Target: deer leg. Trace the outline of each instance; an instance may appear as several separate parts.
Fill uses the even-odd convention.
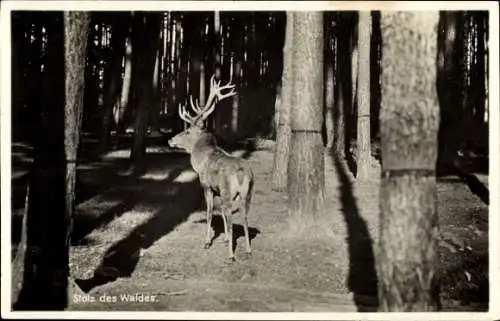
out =
[[[206,203],[207,207],[206,218],[207,223],[206,234],[206,240],[204,246],[205,250],[209,248],[211,244],[211,224],[212,220],[213,202],[213,192],[209,189],[211,188],[205,188],[204,190]]]
[[[245,199],[245,206],[240,208],[241,213],[244,213],[244,228],[246,247],[246,252],[247,256],[251,256],[251,249],[249,233],[248,222],[248,213],[250,209],[251,200],[252,196],[252,189],[250,188]]]
[[[231,211],[230,206],[229,208],[226,202],[225,204],[221,206],[222,213],[223,217],[225,217],[227,223],[227,227],[228,247],[228,254],[227,263],[231,263],[235,261],[233,249],[233,228],[231,218]]]
[[[225,214],[223,210],[221,210],[221,214],[224,226],[224,242],[229,242],[228,233],[228,227],[226,218]]]
[[[247,256],[250,256],[251,254],[251,248],[249,235],[248,220],[245,212],[244,221],[244,232],[245,236],[246,252]]]

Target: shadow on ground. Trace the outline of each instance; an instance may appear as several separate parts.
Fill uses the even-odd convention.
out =
[[[123,195],[124,202],[122,208],[130,209],[138,200],[152,208],[158,209],[150,219],[134,228],[127,236],[116,243],[107,250],[99,266],[95,269],[93,277],[89,279],[77,279],[76,282],[86,293],[95,287],[115,280],[119,277],[130,277],[135,268],[140,256],[141,249],[147,249],[156,241],[173,230],[178,225],[185,221],[192,213],[202,209],[202,192],[197,180],[185,183],[172,182],[181,172],[189,166],[186,158],[184,166],[174,168],[165,180],[155,181],[144,179],[137,184],[138,188],[133,191],[131,195]],[[114,215],[123,215],[122,211]],[[163,158],[168,161],[166,157]]]
[[[223,223],[222,216],[215,213],[212,218],[211,226],[213,230],[213,235],[210,241],[210,246],[212,245],[214,240],[215,240],[224,233],[224,227]],[[237,250],[236,249],[237,243],[238,238],[244,237],[244,230],[242,225],[233,223],[233,251]],[[258,235],[260,234],[260,230],[256,228],[249,226],[249,233],[250,243]],[[207,224],[207,219],[203,219],[199,220],[193,222],[195,223],[202,224]]]
[[[349,273],[347,283],[349,289],[354,295],[354,300],[359,312],[373,312],[377,310],[378,306],[378,281],[376,271],[373,246],[373,242],[365,221],[361,216],[354,196],[352,184],[349,179],[344,167],[336,154],[332,153],[334,164],[337,171],[340,184],[340,196],[342,207],[342,212],[346,224],[348,236],[347,237],[349,256]]]
[[[169,233],[182,223],[188,219],[191,214],[205,208],[203,194],[197,178],[187,182],[179,182],[175,179],[186,170],[191,168],[186,154],[169,153],[168,155],[158,153],[146,156],[147,162],[140,167],[143,169],[147,168],[149,172],[159,171],[167,165],[169,169],[168,174],[164,179],[156,180],[145,178],[137,178],[135,183],[128,181],[132,185],[119,187],[111,195],[122,202],[96,217],[80,218],[74,229],[78,242],[83,243],[87,242],[84,237],[94,229],[120,216],[129,211],[138,203],[149,208],[156,210],[152,217],[145,222],[137,226],[124,238],[117,242],[106,251],[102,260],[90,279],[75,279],[80,288],[87,293],[97,286],[111,282],[120,277],[130,277],[135,269],[140,257],[142,249],[147,249],[156,241]],[[222,220],[214,215],[213,226],[216,234],[223,232]],[[242,225],[234,224],[233,237],[237,238],[244,234]],[[252,239],[259,233],[258,229],[250,227],[249,231]],[[143,171],[134,171],[134,175],[144,174]]]

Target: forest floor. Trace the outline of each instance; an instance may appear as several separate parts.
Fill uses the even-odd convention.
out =
[[[287,233],[286,193],[272,190],[271,175],[273,159],[273,144],[269,140],[247,155],[255,173],[255,189],[249,220],[253,256],[247,259],[244,254],[244,238],[239,214],[235,214],[236,262],[231,265],[225,264],[227,249],[223,239],[223,224],[217,212],[213,220],[214,241],[210,249],[203,249],[206,225],[204,201],[197,177],[191,169],[187,155],[164,148],[149,148],[140,174],[131,173],[127,167],[128,152],[121,150],[111,152],[102,159],[83,159],[78,168],[78,204],[75,215],[73,243],[70,254],[70,272],[83,292],[73,296],[69,311],[177,311],[258,312],[311,312],[374,311],[377,305],[375,255],[378,242],[379,178],[369,183],[357,183],[344,162],[325,154],[327,225],[329,232],[312,235],[291,235]],[[486,311],[488,307],[488,206],[456,176],[445,176],[438,179],[438,210],[441,235],[439,274],[444,282],[441,291],[444,311]],[[17,242],[25,182],[27,161],[22,156],[29,148],[13,145],[13,244]],[[487,187],[488,175],[477,173],[476,177]]]

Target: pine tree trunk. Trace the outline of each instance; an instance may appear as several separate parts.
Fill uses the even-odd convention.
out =
[[[131,36],[126,41],[126,48],[124,60],[125,65],[124,68],[124,73],[121,91],[120,98],[120,103],[114,111],[114,121],[116,125],[116,133],[125,133],[125,127],[124,120],[125,112],[129,107],[129,102],[131,94],[132,80],[132,51],[133,49]]]
[[[291,117],[291,139],[288,168],[288,207],[290,214],[291,230],[297,231],[299,236],[301,231],[312,231],[315,225],[320,223],[320,219],[323,215],[324,199],[324,147],[322,137],[323,113],[323,80],[323,57],[324,53],[323,40],[323,12],[295,12],[293,26],[293,58],[292,67],[293,81]]]
[[[99,152],[102,153],[108,149],[113,110],[116,104],[121,86],[122,74],[122,63],[124,58],[125,50],[126,38],[128,30],[127,25],[127,17],[115,16],[115,21],[110,44],[113,53],[108,64],[109,65],[105,70],[105,89],[103,107],[103,114],[101,128],[99,148]]]
[[[471,86],[470,80],[471,80],[472,47],[471,12],[465,11],[463,14],[463,25],[462,23],[463,41],[462,72],[462,109],[460,129],[463,132],[470,134],[471,112],[470,96],[471,92],[470,90]],[[458,143],[458,148],[465,148],[469,140],[467,135],[463,135]]]
[[[488,126],[489,120],[489,66],[489,49],[488,45],[489,41],[489,12],[483,16],[484,31],[484,35],[483,39],[484,45],[483,44],[484,52],[484,91],[484,98],[485,96],[484,104],[484,108],[485,112],[484,119],[486,126]],[[485,145],[488,147],[488,144]]]
[[[19,243],[17,247],[16,254],[12,263],[11,268],[12,273],[11,286],[11,302],[15,304],[18,300],[20,292],[23,286],[23,276],[25,272],[24,268],[26,255],[27,245],[27,226],[28,206],[30,197],[29,188],[29,184],[28,184],[26,193],[25,204],[21,226],[21,235]]]
[[[62,15],[55,14],[47,29],[50,34],[50,38],[47,51],[50,58],[46,67],[45,96],[42,102],[41,129],[35,144],[35,154],[29,191],[27,218],[27,246],[22,289],[14,308],[21,310],[61,310],[65,308],[71,295],[68,291],[69,267],[69,248],[73,217],[76,174],[76,160],[83,105],[85,59],[90,17],[89,12],[66,12]]]
[[[381,23],[383,42],[382,69],[382,107],[380,115],[381,126],[382,174],[380,197],[380,223],[379,253],[377,260],[380,306],[380,311],[432,311],[438,309],[439,301],[436,275],[438,224],[436,209],[436,184],[435,167],[437,156],[437,134],[439,123],[439,112],[436,89],[436,69],[438,12],[388,12],[382,12]]]
[[[132,32],[133,46],[136,48],[132,57],[133,69],[133,81],[135,96],[134,100],[137,106],[134,127],[134,140],[131,152],[131,161],[136,164],[140,165],[140,162],[145,153],[146,148],[145,143],[146,129],[153,92],[153,82],[155,59],[159,44],[159,34],[162,15],[158,13],[152,13],[144,14],[140,13],[133,19],[136,19]]]
[[[461,79],[459,73],[460,67],[458,55],[462,51],[458,50],[459,42],[457,37],[459,18],[457,12],[449,11],[442,11],[440,14],[438,42],[438,63],[437,84],[438,96],[440,107],[440,126],[438,135],[439,139],[438,160],[437,166],[439,171],[444,173],[452,167],[456,154],[458,148],[458,144],[461,140],[462,132],[460,124],[461,121],[460,96],[456,94],[460,91],[460,83]]]
[[[293,68],[292,64],[294,43],[294,12],[287,12],[286,23],[285,40],[283,50],[283,69],[281,91],[276,99],[276,118],[278,123],[274,157],[273,174],[272,181],[273,179],[274,189],[281,191],[285,190],[287,183],[287,173],[289,152],[290,148],[291,130],[290,115],[292,107],[293,81]]]
[[[344,86],[341,74],[344,67],[341,66],[342,62],[340,62],[337,68],[337,74],[334,76],[337,78],[336,82],[335,91],[336,105],[334,109],[334,124],[335,128],[334,139],[334,143],[335,153],[338,155],[339,159],[345,159],[346,155],[345,151],[346,149],[346,138],[345,105],[344,90]]]
[[[348,144],[347,125],[348,125],[347,118],[349,117],[348,108],[350,101],[349,95],[346,93],[350,91],[348,83],[350,80],[348,76],[348,68],[350,65],[347,52],[347,48],[349,44],[347,41],[348,35],[344,27],[340,27],[348,24],[348,20],[345,16],[345,13],[342,12],[337,14],[336,41],[336,58],[335,89],[336,105],[334,111],[334,123],[335,127],[334,142],[335,153],[338,155],[339,159],[346,159],[346,152]]]
[[[335,37],[333,34],[331,26],[332,22],[332,15],[328,15],[329,19],[325,26],[328,33],[327,36],[327,45],[325,48],[325,96],[325,120],[326,142],[326,148],[331,149],[334,145],[334,132],[335,128],[334,123],[334,112],[335,104],[334,82],[335,62],[336,64],[334,42]]]
[[[371,148],[370,125],[370,57],[371,19],[371,14],[368,10],[359,12],[358,27],[358,45],[359,59],[357,71],[358,75],[357,80],[358,87],[357,94],[357,155],[356,159],[357,163],[357,180],[368,180],[373,178],[374,172],[372,171]]]

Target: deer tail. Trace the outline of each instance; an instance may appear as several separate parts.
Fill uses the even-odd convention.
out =
[[[238,184],[241,185],[243,184],[246,176],[246,174],[243,168],[241,166],[237,171],[236,175],[237,175]]]

